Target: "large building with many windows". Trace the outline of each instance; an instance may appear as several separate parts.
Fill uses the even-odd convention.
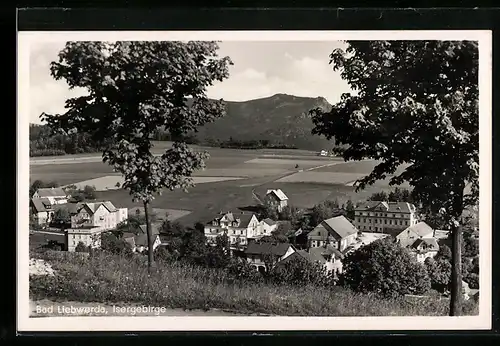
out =
[[[418,223],[418,219],[416,207],[413,204],[405,202],[392,202],[370,201],[358,205],[355,209],[355,213],[354,224],[359,231],[384,233],[387,231],[398,229],[405,229]]]

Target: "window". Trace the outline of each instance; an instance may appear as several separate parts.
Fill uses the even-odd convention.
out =
[[[384,224],[387,224],[387,219],[385,219],[384,222]]]
[[[365,217],[363,222],[366,223],[366,219]]]
[[[378,230],[378,227],[375,227],[375,232],[379,231]]]
[[[400,225],[403,225],[403,221],[401,220],[399,221]]]
[[[373,227],[369,226],[369,230],[373,229],[371,228]]]
[[[405,221],[405,225],[409,225],[409,222],[407,221]]]
[[[376,219],[375,218],[374,223],[378,223],[378,220]]]

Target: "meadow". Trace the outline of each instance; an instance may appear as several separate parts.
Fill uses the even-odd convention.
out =
[[[387,181],[380,182],[357,193],[350,183],[370,172],[374,165],[372,161],[344,162],[339,158],[319,157],[313,152],[288,149],[272,149],[252,150],[207,148],[210,156],[206,163],[206,169],[198,171],[194,175],[196,186],[185,192],[180,190],[174,191],[165,190],[160,196],[156,197],[152,204],[153,208],[191,211],[191,213],[179,217],[178,221],[189,226],[198,221],[205,222],[221,211],[232,211],[247,210],[258,203],[254,198],[253,193],[263,197],[268,189],[282,189],[289,198],[289,204],[302,208],[309,208],[327,199],[337,199],[342,203],[350,199],[355,202],[365,199],[374,192],[391,190]],[[30,180],[55,181],[63,186],[69,184],[95,185],[98,189],[97,196],[98,200],[109,200],[117,206],[130,208],[142,206],[133,202],[127,191],[113,186],[122,178],[109,166],[99,161],[89,162],[87,155],[81,163],[76,156],[72,163],[54,164],[39,164],[30,166]],[[161,143],[164,148],[169,144]],[[205,148],[195,147],[200,150]]]
[[[449,301],[432,296],[418,299],[403,298],[396,300],[382,300],[371,294],[357,294],[349,290],[338,287],[321,288],[310,285],[300,286],[280,285],[237,281],[227,271],[194,266],[177,262],[169,264],[163,262],[154,273],[149,274],[143,256],[131,258],[103,253],[96,253],[89,257],[72,256],[68,253],[64,256],[56,256],[52,253],[32,252],[30,257],[43,259],[49,263],[55,271],[55,276],[30,277],[30,300],[54,299],[60,301],[99,302],[103,304],[120,303],[132,303],[173,308],[210,310],[215,309],[237,312],[241,314],[261,314],[287,316],[447,316]],[[470,301],[464,303],[464,314],[477,314],[477,305]]]

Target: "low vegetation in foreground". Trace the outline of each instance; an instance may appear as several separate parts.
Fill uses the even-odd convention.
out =
[[[148,274],[146,257],[118,255],[100,251],[91,253],[87,256],[78,253],[44,252],[39,251],[31,253],[32,257],[43,259],[51,264],[55,272],[55,276],[34,276],[30,278],[30,298],[34,300],[45,299],[87,302],[147,304],[172,308],[197,309],[219,309],[235,311],[242,314],[260,313],[264,314],[290,316],[413,316],[417,315],[440,316],[448,315],[449,301],[438,297],[382,299],[372,294],[355,293],[339,286],[328,287],[288,285],[265,282],[255,282],[243,279],[235,272],[213,268],[207,268],[180,262],[162,263],[153,274]],[[478,314],[477,305],[471,301],[465,301],[463,305],[463,315]]]

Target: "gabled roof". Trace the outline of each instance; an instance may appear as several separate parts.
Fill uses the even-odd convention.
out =
[[[141,233],[139,234],[135,234],[127,232],[123,234],[123,239],[134,247],[135,246],[141,246],[146,247],[148,246],[148,242],[147,235]],[[156,233],[154,236],[153,234],[153,239],[159,236]]]
[[[413,204],[405,202],[396,202],[374,201],[368,201],[360,204],[354,209],[357,211],[373,211],[380,210],[392,213],[412,213],[416,212],[416,208]]]
[[[89,214],[93,214],[98,210],[101,205],[105,207],[111,214],[111,212],[115,212],[117,210],[115,206],[109,201],[105,201],[103,202],[90,202],[80,203],[78,209],[77,208],[78,213],[82,208],[85,208]]]
[[[152,234],[155,235],[159,234],[160,233],[159,230],[160,225],[158,224],[152,224],[151,226],[152,230]],[[146,225],[140,225],[139,227],[139,231],[143,234],[147,235],[147,229]]]
[[[422,244],[423,244],[427,245],[427,249],[423,249],[423,250],[432,251],[437,251],[439,250],[439,246],[435,238],[419,238],[421,239],[417,239],[411,246],[412,248],[416,249]]]
[[[282,265],[294,260],[305,260],[311,263],[315,263],[318,262],[323,263],[321,264],[326,263],[326,260],[322,257],[316,258],[304,250],[297,250],[289,256],[284,259],[278,263],[278,264]]]
[[[40,188],[36,191],[39,197],[65,197],[67,196],[63,189],[61,188]]]
[[[272,226],[276,224],[276,221],[273,220],[269,218],[267,218],[263,220],[262,221],[270,226]]]
[[[342,239],[347,237],[358,232],[356,228],[348,219],[341,215],[341,216],[334,217],[326,220],[322,221],[321,225],[328,231],[328,233],[338,239]]]
[[[337,249],[330,245],[326,245],[328,246],[316,247],[310,248],[309,251],[313,256],[318,257],[325,258],[322,256],[330,256],[334,255],[336,259],[337,258],[343,259],[344,258],[344,254]]]
[[[264,242],[260,242],[250,241],[245,251],[245,254],[250,255],[274,255],[281,256],[285,255],[289,248],[292,247],[293,249],[293,245],[289,243],[278,243]]]
[[[215,221],[219,222],[223,220],[224,221],[231,222],[238,221],[240,225],[236,226],[232,226],[231,224],[232,227],[241,228],[247,228],[251,220],[255,214],[251,213],[242,213],[244,212],[237,214],[238,213],[227,212],[229,213],[215,215],[207,224],[208,225],[212,224],[214,220]]]
[[[288,200],[288,198],[281,189],[270,189],[266,191],[266,196],[270,194],[272,194],[277,197],[280,201]]]
[[[33,206],[37,212],[44,212],[48,211],[53,210],[52,206],[47,198],[32,198],[31,201]]]
[[[403,230],[400,234],[410,231],[415,233],[416,234],[420,237],[428,237],[430,233],[431,237],[432,236],[434,232],[434,231],[429,225],[422,221]]]

